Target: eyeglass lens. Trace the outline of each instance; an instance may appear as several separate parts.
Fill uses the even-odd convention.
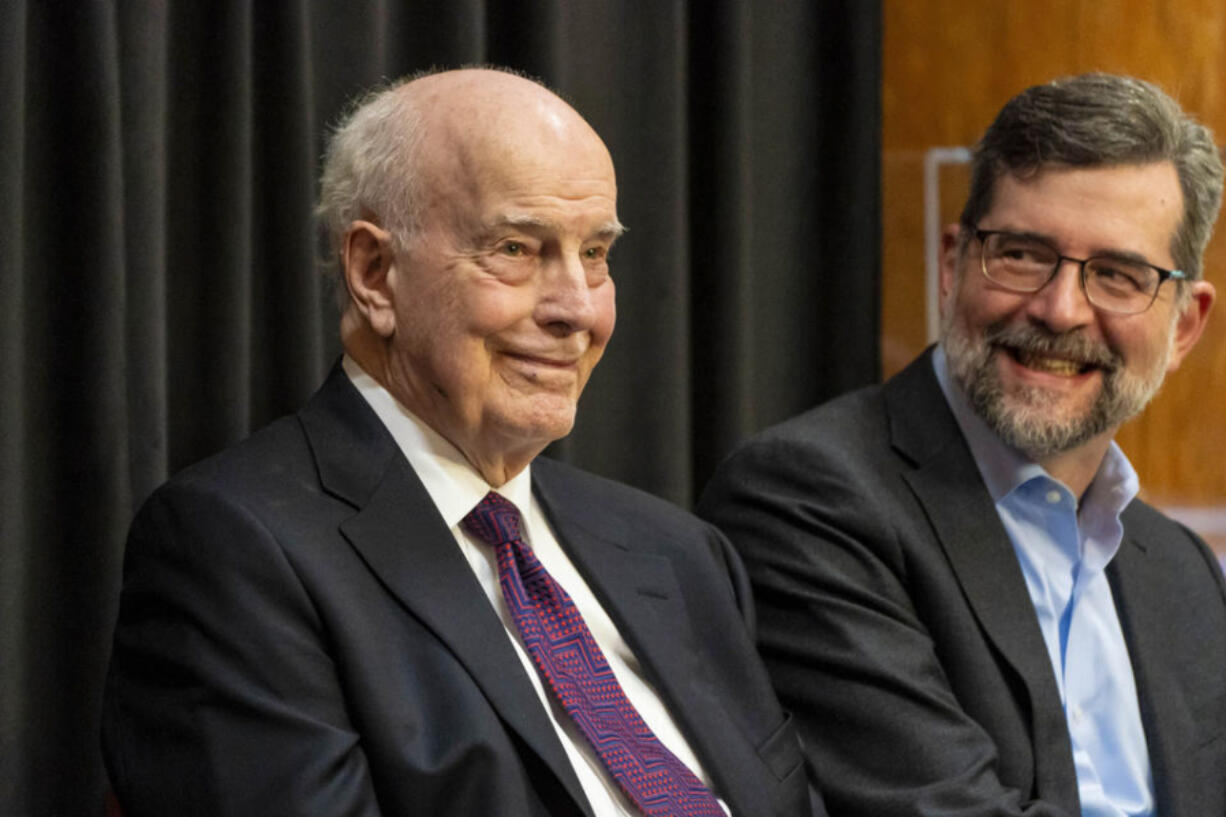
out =
[[[985,236],[983,247],[984,273],[994,282],[1021,292],[1033,292],[1042,288],[1054,274],[1061,259],[1060,253],[1046,243],[1024,236],[997,233]],[[1084,261],[1084,280],[1086,293],[1091,303],[1105,309],[1122,312],[1139,312],[1147,308],[1155,295],[1162,278],[1155,269],[1145,264],[1115,257],[1099,256]]]

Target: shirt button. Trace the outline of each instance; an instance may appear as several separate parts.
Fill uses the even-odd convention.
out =
[[[1084,716],[1083,710],[1079,707],[1074,707],[1069,714],[1073,725],[1080,725]]]
[[[1046,499],[1049,504],[1058,504],[1062,498],[1061,493],[1055,489],[1047,491]]]

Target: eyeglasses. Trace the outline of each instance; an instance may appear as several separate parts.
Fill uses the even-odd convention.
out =
[[[1094,306],[1105,311],[1121,314],[1136,314],[1146,311],[1153,303],[1163,282],[1168,279],[1187,280],[1188,276],[1183,271],[1163,269],[1139,260],[1113,255],[1103,255],[1080,259],[1065,256],[1045,241],[1034,237],[1010,232],[973,228],[974,235],[982,244],[981,269],[985,277],[1008,290],[1021,293],[1038,292],[1054,278],[1063,262],[1068,261],[1079,265],[1081,286],[1089,302]]]

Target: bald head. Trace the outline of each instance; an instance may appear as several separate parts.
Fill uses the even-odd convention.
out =
[[[404,80],[363,97],[334,131],[325,155],[317,214],[329,238],[330,257],[337,262],[344,237],[353,221],[367,219],[387,229],[400,246],[406,246],[433,208],[443,203],[449,210],[464,205],[453,197],[472,193],[475,185],[499,182],[498,174],[526,172],[533,163],[567,155],[587,161],[593,177],[613,176],[612,162],[606,147],[588,123],[567,103],[539,83],[500,69],[472,68],[433,73]],[[339,295],[342,307],[347,299],[342,285]]]
[[[600,151],[607,159],[607,153],[595,132],[579,114],[558,96],[536,82],[508,72],[488,69],[464,69],[428,75],[406,83],[390,92],[403,97],[420,115],[423,128],[431,141],[438,140],[437,148],[498,150],[500,146],[515,148],[535,142]]]

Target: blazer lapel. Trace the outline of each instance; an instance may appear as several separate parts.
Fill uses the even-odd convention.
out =
[[[670,562],[666,558],[628,547],[623,521],[589,504],[579,516],[572,503],[559,502],[539,468],[533,468],[534,492],[542,504],[559,540],[582,575],[657,688],[672,691],[678,679],[693,677],[696,673],[692,633],[687,625],[679,587]]]
[[[1186,761],[1196,726],[1181,692],[1176,676],[1181,671],[1180,662],[1167,654],[1168,639],[1162,630],[1170,625],[1170,616],[1162,609],[1167,600],[1180,590],[1176,587],[1155,587],[1155,576],[1164,575],[1149,562],[1156,557],[1149,552],[1135,532],[1126,528],[1125,537],[1107,572],[1134,673],[1143,725],[1152,768],[1158,813],[1172,817],[1196,817],[1188,804],[1181,799],[1181,793],[1196,790],[1196,782],[1188,777],[1190,770]]]
[[[573,769],[509,640],[501,623],[425,489],[376,416],[337,366],[316,397],[299,415],[313,446],[324,487],[359,508],[341,527],[341,532],[393,595],[444,642],[483,691],[504,722],[537,754],[559,779],[572,799],[590,816],[591,811]]]
[[[1017,558],[969,450],[936,380],[930,351],[885,385],[885,393],[893,444],[917,467],[902,474],[924,511],[987,638],[1024,682],[1030,697],[1038,795],[1074,807],[1079,801],[1067,728],[1052,667]]]
[[[698,661],[695,638],[672,564],[667,558],[637,549],[622,520],[591,503],[562,502],[545,468],[533,467],[534,488],[563,546],[637,658],[644,671],[734,814],[760,813],[761,792],[744,791],[745,770],[761,764],[744,735],[738,733]]]

